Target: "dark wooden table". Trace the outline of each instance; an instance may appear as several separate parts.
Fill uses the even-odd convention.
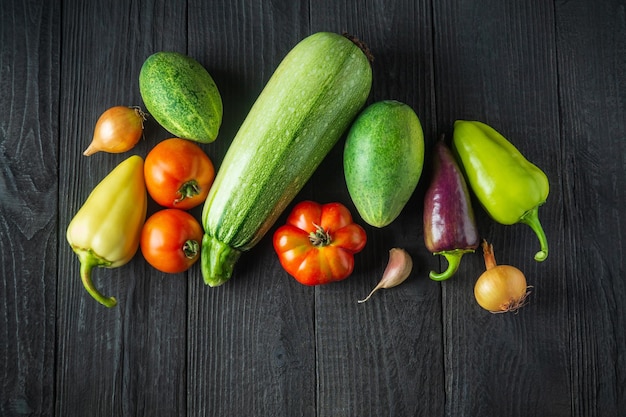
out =
[[[504,1],[500,0],[414,1],[193,1],[0,1],[0,49],[0,416],[508,416],[626,416],[626,285],[625,276],[626,134],[626,3],[622,0]],[[392,98],[411,105],[424,125],[427,156],[440,133],[450,134],[455,119],[477,119],[496,127],[548,175],[551,186],[549,199],[539,212],[552,249],[546,262],[533,261],[538,240],[526,225],[500,226],[475,206],[481,236],[495,244],[497,261],[520,267],[534,287],[527,306],[516,314],[491,315],[474,302],[473,284],[484,268],[480,251],[465,258],[456,277],[440,284],[427,278],[428,270],[442,266],[423,244],[422,209],[426,173],[398,220],[381,230],[366,226],[369,240],[350,279],[322,287],[304,287],[281,270],[269,237],[243,256],[230,282],[216,289],[204,286],[198,264],[185,274],[167,275],[150,268],[139,253],[129,264],[115,270],[97,269],[93,278],[103,293],[117,296],[120,305],[108,310],[94,301],[81,286],[78,260],[65,239],[66,227],[93,187],[120,161],[132,153],[145,156],[154,144],[170,135],[152,121],[146,125],[146,138],[129,154],[82,156],[99,114],[112,105],[143,105],[138,89],[138,72],[146,56],[163,49],[187,53],[203,64],[215,78],[224,100],[224,120],[218,140],[202,147],[218,166],[247,111],[284,55],[304,36],[322,31],[350,32],[367,43],[375,57],[370,102]],[[354,209],[344,182],[340,141],[295,200],[340,201]],[[417,265],[410,279],[397,288],[381,291],[366,304],[356,304],[378,280],[387,262],[388,249],[397,246],[407,249]]]

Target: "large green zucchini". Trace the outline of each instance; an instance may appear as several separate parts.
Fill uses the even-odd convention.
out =
[[[249,250],[264,236],[287,206],[302,188],[366,102],[371,88],[372,74],[368,57],[358,44],[344,36],[333,33],[320,32],[303,39],[291,50],[280,64],[257,99],[233,140],[222,162],[203,208],[202,219],[205,234],[203,239],[201,262],[204,280],[207,285],[218,286],[230,279],[234,265],[243,251]]]

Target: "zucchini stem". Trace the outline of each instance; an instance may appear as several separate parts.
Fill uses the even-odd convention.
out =
[[[207,234],[204,234],[201,247],[201,268],[205,284],[211,287],[216,287],[222,285],[231,278],[234,267],[242,252],[226,244]]]

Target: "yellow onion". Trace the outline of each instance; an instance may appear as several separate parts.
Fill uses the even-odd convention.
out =
[[[524,273],[516,267],[509,265],[497,265],[494,254],[492,245],[483,240],[482,245],[486,269],[477,280],[474,289],[474,293],[476,300],[481,307],[493,313],[511,312],[516,311],[524,305],[529,292],[529,288]]]
[[[92,141],[88,147],[82,154],[88,156],[100,151],[111,153],[123,153],[133,148],[138,142],[143,134],[143,124],[147,117],[145,113],[138,107],[115,106],[106,110],[99,118],[94,129]]]

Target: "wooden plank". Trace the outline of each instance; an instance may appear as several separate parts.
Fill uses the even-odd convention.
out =
[[[58,325],[56,414],[66,416],[99,415],[186,415],[186,323],[187,285],[185,275],[167,276],[149,267],[139,252],[130,263],[118,269],[96,269],[93,274],[94,281],[104,294],[116,295],[119,305],[109,310],[95,302],[82,287],[77,259],[64,240],[60,244],[57,321]],[[64,109],[60,117],[60,182],[59,227],[62,232],[94,186],[117,164],[132,154],[145,156],[154,143],[168,135],[151,119],[146,125],[145,139],[132,151],[122,154],[98,153],[89,157],[82,156],[82,152],[90,141],[96,120],[103,111],[114,105],[142,105],[138,87],[139,70],[147,55],[162,49],[186,50],[186,10],[183,2],[96,2],[66,1],[63,8],[62,63],[60,108]],[[158,207],[152,202],[148,211],[154,212]]]
[[[532,161],[544,170],[550,179],[551,189],[547,203],[539,211],[551,248],[548,259],[540,264],[532,259],[539,246],[534,233],[525,225],[505,226],[495,224],[476,203],[478,225],[481,236],[494,244],[497,262],[520,267],[534,288],[527,305],[518,314],[493,315],[479,308],[473,297],[473,285],[484,269],[481,251],[464,259],[461,269],[455,278],[442,283],[446,380],[446,415],[517,416],[535,415],[571,416],[571,348],[567,329],[571,306],[566,299],[569,277],[564,271],[569,255],[563,232],[562,167],[557,65],[555,53],[556,40],[553,5],[549,2],[534,1],[521,3],[492,1],[482,2],[463,1],[459,2],[439,2],[434,6],[437,127],[441,132],[450,132],[455,119],[473,119],[488,123],[505,135]]]
[[[0,2],[0,97],[0,261],[0,415],[52,415],[54,404],[55,305],[57,269],[57,225],[56,208],[58,199],[57,144],[59,65],[60,10],[55,3]]]
[[[623,217],[626,195],[626,84],[626,9],[623,1],[602,1],[602,7],[582,1],[556,2],[557,50],[559,73],[559,91],[562,121],[560,146],[562,150],[565,238],[565,250],[568,260],[562,273],[569,278],[565,295],[570,307],[567,328],[572,348],[571,362],[572,416],[622,416],[626,401],[626,310],[622,301],[626,294],[626,285],[623,278],[626,228]]]
[[[419,415],[423,416],[442,415],[444,406],[443,352],[441,342],[441,298],[439,285],[427,278],[428,269],[437,267],[437,261],[423,249],[422,220],[423,193],[426,185],[424,173],[416,191],[399,218],[390,225],[380,229],[369,226],[360,219],[352,203],[343,178],[343,141],[324,162],[323,171],[333,186],[327,188],[317,187],[310,194],[320,201],[339,201],[350,207],[356,220],[366,227],[368,243],[364,251],[356,256],[355,272],[346,281],[318,288],[316,292],[315,309],[318,384],[317,407],[319,416]],[[311,11],[312,29],[351,33],[366,43],[374,56],[372,89],[368,103],[385,99],[394,99],[407,103],[415,110],[423,125],[428,151],[433,138],[433,115],[432,27],[430,2],[360,2],[346,3],[325,1]],[[393,247],[403,247],[412,255],[415,267],[411,277],[399,287],[379,292],[366,304],[356,304],[379,281],[388,260],[388,251]]]
[[[205,287],[199,269],[193,271],[190,284],[188,321],[189,337],[188,415],[201,416],[288,415],[315,416],[315,339],[313,323],[314,302],[313,291],[296,283],[283,272],[271,245],[272,230],[256,247],[242,255],[229,282],[217,288]],[[264,2],[240,1],[191,2],[189,8],[189,53],[197,57],[213,75],[224,99],[224,119],[218,139],[206,148],[218,167],[228,147],[255,99],[284,56],[309,31],[307,3],[301,2]]]
[[[62,416],[283,415],[618,416],[624,407],[626,374],[623,244],[625,230],[621,217],[625,191],[626,17],[623,0],[606,0],[601,7],[583,1],[477,2],[244,2],[83,2],[70,0],[62,2],[0,2],[0,168],[0,250],[2,278],[0,286],[0,414]],[[422,120],[429,149],[439,133],[450,133],[455,118],[474,118],[493,124],[549,175],[552,193],[540,213],[552,249],[548,260],[540,265],[531,259],[538,246],[534,234],[525,226],[498,226],[476,205],[481,234],[495,244],[497,261],[521,267],[534,287],[529,304],[516,315],[491,315],[475,305],[471,287],[483,268],[480,252],[464,259],[458,275],[441,285],[427,279],[428,269],[443,266],[424,249],[421,226],[422,200],[427,174],[399,220],[381,231],[368,227],[369,246],[358,256],[355,274],[346,281],[318,288],[302,287],[282,272],[268,237],[241,259],[232,281],[218,289],[205,288],[198,268],[176,277],[158,273],[137,256],[130,264],[115,270],[96,270],[93,279],[104,293],[118,296],[121,305],[109,311],[92,300],[80,284],[77,259],[65,241],[65,228],[92,188],[126,155],[82,156],[100,112],[113,104],[142,104],[136,81],[141,63],[151,53],[165,48],[189,53],[210,69],[224,95],[225,121],[217,142],[203,147],[218,165],[248,109],[284,54],[301,38],[317,30],[349,31],[366,41],[375,56],[372,101],[394,97],[413,106]],[[337,146],[296,200],[341,201],[353,208],[342,177],[342,145]],[[416,273],[401,287],[380,292],[364,306],[356,303],[380,279],[390,246],[403,246],[415,257]],[[136,152],[144,156],[154,143],[170,135],[151,121]]]

